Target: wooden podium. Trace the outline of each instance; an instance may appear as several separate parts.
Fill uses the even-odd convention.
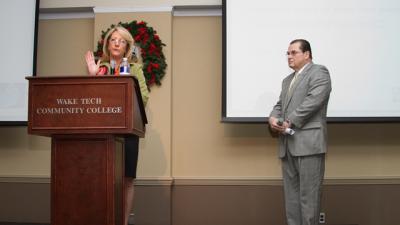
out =
[[[52,140],[51,161],[51,225],[123,225],[125,200],[124,179],[124,136],[133,135],[144,137],[147,120],[137,80],[132,76],[71,76],[67,77],[26,77],[29,81],[28,134],[51,136]]]

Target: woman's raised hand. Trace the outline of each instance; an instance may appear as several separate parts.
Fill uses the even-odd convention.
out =
[[[88,71],[90,75],[96,75],[98,73],[99,69],[100,61],[102,60],[98,60],[97,64],[96,65],[94,55],[92,51],[88,51],[85,55],[85,59],[87,64]]]

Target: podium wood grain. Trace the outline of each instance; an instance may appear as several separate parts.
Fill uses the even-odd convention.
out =
[[[124,136],[131,135],[144,136],[147,121],[137,81],[131,76],[103,76],[99,77],[87,76],[80,76],[76,77],[29,77],[28,128],[28,134],[48,136],[52,137],[51,166],[51,225],[123,225],[125,200],[124,179]]]

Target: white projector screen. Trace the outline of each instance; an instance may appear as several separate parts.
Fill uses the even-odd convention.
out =
[[[31,76],[35,74],[36,55],[36,51],[37,13],[39,4],[39,0],[2,0],[0,3],[0,25],[2,32],[0,36],[0,48],[2,52],[0,55],[0,66],[1,70],[0,75],[0,125],[26,125],[27,120],[28,90],[28,83],[25,79],[26,76]]]
[[[222,120],[229,122],[264,122],[278,99],[283,78],[292,72],[287,63],[286,51],[291,40],[302,38],[311,42],[314,63],[325,65],[329,69],[332,81],[332,90],[328,110],[328,120],[340,122],[400,121],[400,0],[340,0],[332,1],[310,0],[299,1],[293,0],[272,1],[258,0],[248,0],[246,1],[223,1],[223,17],[224,55]]]

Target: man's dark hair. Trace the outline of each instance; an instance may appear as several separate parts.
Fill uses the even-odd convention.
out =
[[[307,40],[303,39],[296,39],[290,42],[292,43],[289,44],[300,43],[300,51],[301,49],[303,53],[304,52],[309,51],[310,55],[310,59],[312,59],[312,55],[311,46],[309,42]]]

